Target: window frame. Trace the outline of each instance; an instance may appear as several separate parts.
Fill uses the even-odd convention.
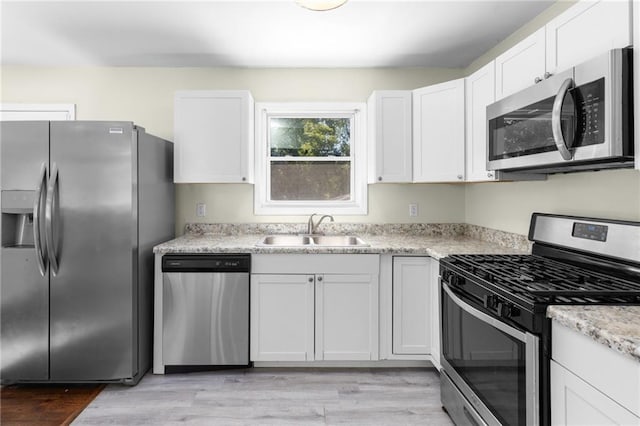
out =
[[[357,102],[260,102],[255,105],[255,162],[254,215],[305,215],[315,213],[323,214],[362,215],[367,213],[366,124],[366,104]],[[350,157],[271,157],[269,147],[269,119],[273,117],[306,117],[349,118],[351,122],[350,137]],[[343,158],[350,158],[351,168],[351,199],[347,201],[291,200],[270,200],[270,167],[272,161],[348,161]]]
[[[76,120],[75,104],[42,104],[0,103],[0,120],[9,121],[55,120]]]

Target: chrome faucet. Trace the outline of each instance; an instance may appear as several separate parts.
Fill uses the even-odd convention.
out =
[[[329,215],[324,215],[315,223],[314,224],[313,217],[319,214],[314,213],[309,217],[308,224],[307,233],[309,234],[313,234],[317,233],[317,230],[319,226],[325,218],[329,218],[331,222],[335,222],[333,216]]]

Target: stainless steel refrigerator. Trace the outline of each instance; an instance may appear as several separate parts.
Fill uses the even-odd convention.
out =
[[[130,122],[38,121],[0,122],[0,176],[2,224],[0,259],[0,379],[4,382],[119,382],[135,385],[151,365],[153,286],[153,246],[174,236],[173,144],[146,133],[144,129]]]

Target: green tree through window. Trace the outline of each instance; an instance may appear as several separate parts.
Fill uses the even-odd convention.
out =
[[[270,155],[271,183],[270,192],[272,200],[349,200],[351,193],[351,163],[350,158],[351,128],[351,120],[347,118],[299,117],[271,117],[270,122]]]

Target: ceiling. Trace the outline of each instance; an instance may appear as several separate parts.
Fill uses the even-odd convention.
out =
[[[393,0],[351,0],[345,5],[332,11],[316,12],[299,7],[293,0],[107,1],[0,1],[1,39],[0,63],[4,65],[71,66],[230,67],[464,67],[551,5],[554,1],[530,0],[411,1]]]

